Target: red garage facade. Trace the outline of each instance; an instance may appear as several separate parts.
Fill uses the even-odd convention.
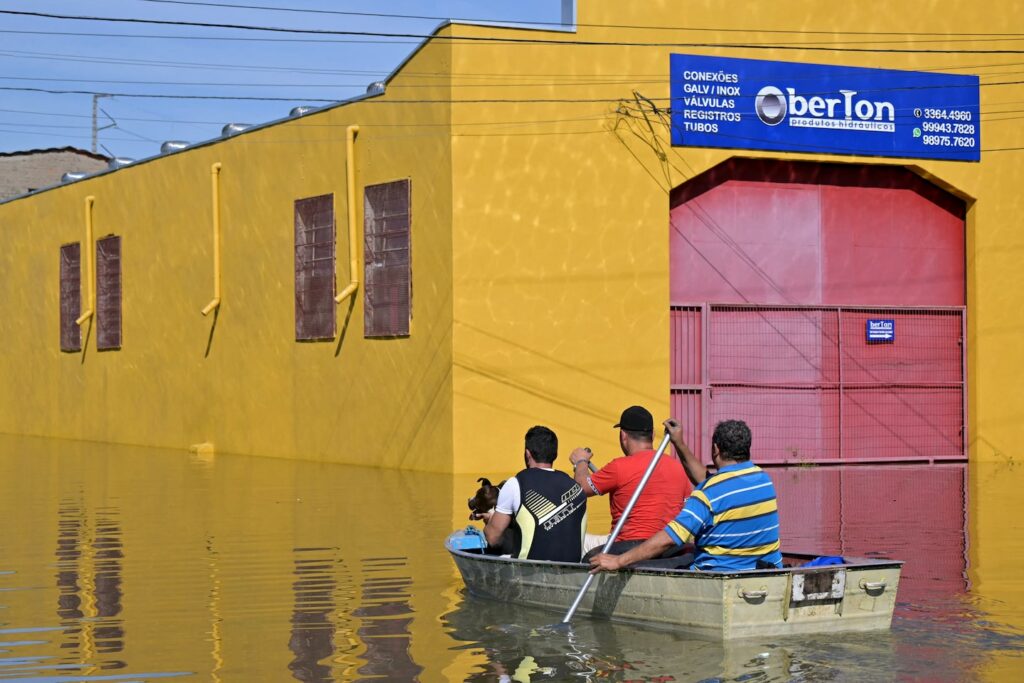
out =
[[[692,427],[688,439],[708,453],[710,428],[726,417],[747,420],[757,437],[757,460],[764,464],[860,464],[864,463],[966,461],[966,415],[965,200],[902,167],[733,158],[686,182],[671,194],[672,413]],[[868,321],[890,321],[894,339],[877,343],[867,339]]]

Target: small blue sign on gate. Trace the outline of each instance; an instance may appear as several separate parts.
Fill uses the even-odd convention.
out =
[[[895,319],[868,319],[866,322],[866,342],[877,342],[890,343],[895,341]]]

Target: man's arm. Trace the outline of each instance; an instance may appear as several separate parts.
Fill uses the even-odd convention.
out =
[[[603,571],[615,571],[636,562],[657,556],[673,545],[683,545],[695,540],[697,536],[711,525],[713,518],[710,506],[705,495],[700,491],[696,491],[686,501],[682,509],[676,517],[669,522],[667,527],[661,530],[638,546],[621,555],[598,554],[591,559],[592,573]]]
[[[489,546],[499,546],[502,535],[510,525],[514,514],[516,514],[521,502],[521,493],[518,481],[515,477],[511,477],[501,486],[494,510],[483,514],[481,518],[485,520],[485,526],[483,532]]]
[[[490,513],[485,513],[487,520],[483,532],[489,546],[499,546],[502,535],[509,526],[512,518],[510,514],[495,511]]]
[[[604,554],[599,554],[591,558],[590,563],[592,568],[590,573],[594,574],[604,571],[616,571],[631,564],[658,556],[676,543],[665,530],[661,530],[641,544],[620,555]]]
[[[591,481],[589,481],[590,474],[589,465],[592,453],[589,449],[583,448],[577,448],[570,454],[569,459],[573,469],[573,478],[582,488],[586,496],[590,497],[601,494],[593,488]]]
[[[685,442],[683,438],[682,426],[678,421],[670,418],[663,423],[670,437],[673,445],[680,459],[686,473],[692,484],[696,486],[704,482],[707,477],[707,470],[696,457]]]

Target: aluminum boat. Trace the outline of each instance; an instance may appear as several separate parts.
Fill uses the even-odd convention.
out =
[[[847,557],[838,565],[803,567],[815,555],[786,553],[782,569],[713,572],[684,569],[632,569],[599,574],[578,609],[578,617],[633,622],[715,640],[727,640],[739,638],[889,629],[903,561]],[[477,540],[478,531],[468,529],[452,533],[445,542],[470,595],[566,613],[586,578],[589,568],[584,564],[529,560],[484,555]]]

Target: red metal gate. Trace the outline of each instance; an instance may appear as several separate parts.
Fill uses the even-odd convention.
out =
[[[710,434],[719,419],[744,419],[754,433],[754,457],[758,463],[767,464],[966,461],[966,412],[965,307],[906,307],[900,308],[726,304],[681,304],[671,306],[672,413],[684,423],[688,440],[704,460],[710,461]],[[867,320],[892,320],[895,328],[894,340],[881,343],[867,341]]]

